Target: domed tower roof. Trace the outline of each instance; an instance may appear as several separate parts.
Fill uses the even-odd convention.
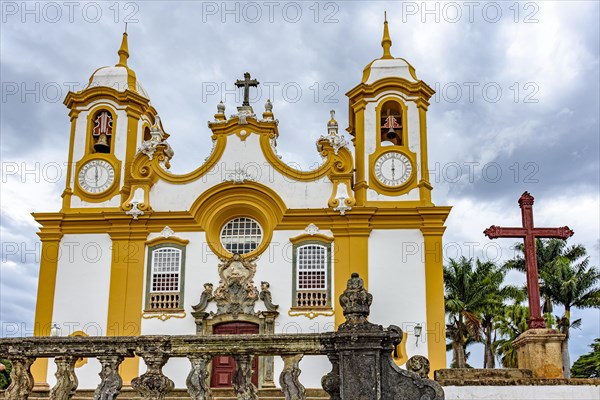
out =
[[[148,93],[137,80],[135,72],[126,64],[129,57],[128,46],[128,35],[124,31],[122,42],[118,52],[119,58],[119,62],[114,66],[107,66],[97,69],[91,76],[86,89],[99,86],[112,88],[120,92],[123,92],[129,89],[148,99],[149,99]]]
[[[400,77],[412,82],[416,82],[419,81],[414,68],[404,58],[394,58],[390,51],[392,45],[392,41],[389,34],[387,17],[385,14],[384,23],[384,30],[381,44],[383,49],[383,56],[374,60],[365,67],[363,74],[362,83],[370,84],[378,80],[390,77]]]

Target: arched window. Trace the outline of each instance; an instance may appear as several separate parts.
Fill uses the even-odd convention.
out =
[[[149,248],[149,252],[146,311],[156,311],[181,310],[183,307],[183,280],[185,248],[179,245],[173,244],[164,244],[155,246]]]
[[[108,110],[100,110],[94,114],[93,121],[91,136],[92,135],[94,153],[110,153],[113,130],[113,116]]]
[[[229,221],[224,226],[221,231],[220,239],[223,246],[227,251],[233,254],[246,254],[256,249],[262,240],[262,228],[256,220],[245,217],[240,217]]]
[[[307,309],[331,308],[331,287],[330,283],[331,277],[331,244],[317,241],[312,241],[299,244],[293,247],[294,254],[293,263],[294,276],[293,299],[293,308]]]
[[[396,145],[403,145],[403,125],[402,108],[397,101],[388,100],[381,106],[380,115],[380,143],[383,145],[387,144]]]

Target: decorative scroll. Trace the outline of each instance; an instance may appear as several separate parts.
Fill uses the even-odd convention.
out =
[[[162,373],[162,368],[170,358],[159,349],[154,348],[146,351],[141,354],[147,366],[147,371],[142,375],[132,380],[131,385],[144,399],[153,400],[161,400],[165,399],[166,394],[174,389],[174,383]]]
[[[258,400],[257,390],[252,381],[252,373],[253,375],[252,365],[253,355],[242,354],[244,355],[234,355],[233,357],[236,363],[236,370],[232,378],[233,388],[238,400]]]
[[[272,296],[270,290],[270,285],[267,281],[262,281],[261,284],[261,292],[259,293],[259,297],[264,303],[268,311],[275,311],[277,310],[279,306],[272,303]]]
[[[207,355],[190,355],[189,358],[191,365],[191,369],[186,381],[186,383],[190,397],[194,400],[212,400],[212,395],[209,382],[210,378],[208,367],[212,357]]]
[[[55,376],[57,380],[55,385],[50,392],[49,396],[50,400],[68,400],[72,398],[75,393],[78,386],[78,380],[74,371],[75,364],[79,357],[69,356],[60,356],[55,358],[55,362],[57,366],[57,370]]]
[[[34,380],[30,370],[31,366],[36,359],[33,357],[11,357],[10,361],[12,365],[12,369],[10,374],[11,382],[5,393],[5,399],[27,400],[34,386]]]
[[[284,362],[284,367],[280,376],[279,381],[286,400],[305,400],[305,387],[300,383],[299,378],[301,371],[299,367],[299,364],[303,357],[302,353],[294,355],[281,355]]]
[[[97,356],[98,359],[102,366],[102,369],[100,373],[101,382],[95,391],[94,396],[94,400],[115,400],[119,394],[122,387],[122,379],[119,374],[118,370],[119,366],[123,360],[123,356]]]

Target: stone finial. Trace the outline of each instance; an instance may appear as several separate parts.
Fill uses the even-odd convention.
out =
[[[406,364],[406,369],[412,372],[416,373],[423,378],[427,378],[430,371],[430,364],[429,360],[425,357],[421,355],[415,355],[408,360]]]
[[[224,121],[226,120],[225,111],[226,107],[222,100],[217,106],[217,113],[214,115],[215,121]]]
[[[263,120],[268,121],[272,121],[274,116],[273,111],[272,113],[273,107],[273,105],[270,99],[267,99],[266,103],[265,104],[265,110],[263,114]]]
[[[375,324],[371,324],[366,320],[370,313],[370,306],[372,303],[372,295],[365,290],[363,279],[360,278],[358,273],[354,272],[348,281],[346,290],[342,294],[339,299],[346,320],[347,321],[340,326],[340,330],[363,328]]]

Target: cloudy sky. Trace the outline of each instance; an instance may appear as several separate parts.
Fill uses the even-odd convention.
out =
[[[172,170],[182,173],[196,168],[208,154],[212,144],[206,121],[212,118],[217,103],[223,98],[230,114],[239,101],[232,83],[248,71],[262,83],[262,90],[251,98],[258,112],[269,96],[280,124],[279,150],[285,160],[309,168],[320,160],[313,143],[325,131],[330,109],[336,109],[341,128],[347,126],[347,100],[344,94],[360,82],[364,66],[381,55],[382,13],[387,9],[394,56],[407,59],[416,69],[418,76],[436,90],[428,114],[430,164],[435,204],[454,206],[447,224],[445,257],[476,256],[500,262],[514,256],[512,238],[490,242],[481,231],[492,224],[519,226],[518,196],[527,189],[535,196],[535,223],[540,226],[569,226],[576,232],[570,242],[586,245],[593,265],[599,266],[600,236],[599,217],[599,3],[591,1],[489,2],[389,2],[364,1],[312,2],[71,2],[1,2],[1,19],[1,217],[0,318],[3,335],[12,334],[18,321],[20,333],[27,334],[32,329],[39,259],[36,225],[29,213],[60,210],[68,148],[69,127],[68,110],[61,103],[69,89],[80,90],[97,67],[115,64],[124,24],[128,22],[130,63],[160,114],[176,153]],[[573,318],[583,318],[583,328],[572,333],[572,360],[589,351],[588,346],[600,333],[599,310],[575,311]],[[481,365],[480,350],[473,350],[472,365]],[[523,274],[510,274],[512,282],[524,282]]]

